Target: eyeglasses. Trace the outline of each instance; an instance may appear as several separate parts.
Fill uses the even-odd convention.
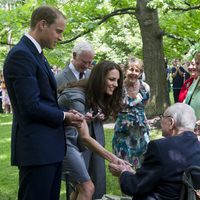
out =
[[[159,114],[160,119],[167,118],[172,118],[172,116],[166,115],[161,114],[160,116]]]

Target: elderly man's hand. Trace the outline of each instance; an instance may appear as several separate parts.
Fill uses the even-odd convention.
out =
[[[125,165],[116,164],[112,163],[109,163],[108,168],[109,166],[109,171],[111,172],[113,176],[117,176],[118,177],[120,176],[122,172],[127,171],[134,173],[136,172],[131,168],[131,166],[129,164]]]

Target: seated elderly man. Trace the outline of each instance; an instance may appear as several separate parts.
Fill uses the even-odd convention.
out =
[[[156,140],[150,142],[141,168],[136,171],[136,173],[128,166],[117,165],[110,163],[109,165],[109,169],[114,176],[119,176],[119,179],[122,192],[130,196],[134,196],[133,200],[179,200],[181,191],[182,175],[183,173],[189,166],[194,165],[200,166],[200,143],[194,133],[194,130],[196,119],[193,109],[188,105],[181,103],[177,103],[167,108],[161,119],[161,125],[164,138]]]

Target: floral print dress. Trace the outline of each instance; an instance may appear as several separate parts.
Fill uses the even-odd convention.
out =
[[[125,107],[122,112],[119,113],[116,120],[114,130],[114,136],[112,142],[113,153],[120,158],[128,161],[132,164],[135,169],[140,167],[143,159],[143,155],[146,151],[149,140],[149,127],[145,113],[144,109],[145,103],[149,98],[150,94],[149,89],[147,89],[146,85],[149,87],[147,84],[140,80],[140,88],[136,98],[129,97],[125,88],[125,94],[124,101]]]

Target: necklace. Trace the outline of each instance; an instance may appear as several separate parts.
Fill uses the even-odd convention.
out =
[[[129,83],[128,85],[128,83],[125,85],[128,95],[135,98],[138,93],[140,88],[140,83],[138,79],[135,83]]]

